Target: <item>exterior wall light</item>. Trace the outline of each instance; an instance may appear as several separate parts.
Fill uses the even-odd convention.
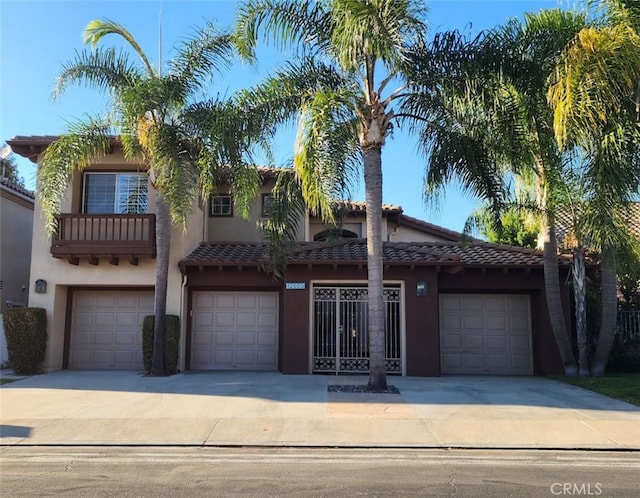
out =
[[[424,296],[428,295],[428,284],[424,281],[422,280],[417,282],[416,287],[416,295],[419,296]]]
[[[44,294],[47,292],[47,281],[43,279],[39,279],[35,281],[35,293]]]

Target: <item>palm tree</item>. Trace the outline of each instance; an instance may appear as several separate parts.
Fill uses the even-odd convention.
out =
[[[410,54],[426,46],[425,4],[418,0],[250,0],[240,8],[236,32],[243,53],[253,57],[256,44],[261,37],[281,47],[293,49],[295,58],[260,85],[244,93],[242,103],[269,129],[299,118],[293,164],[304,200],[309,207],[332,220],[332,201],[346,193],[362,167],[365,183],[368,264],[369,388],[386,389],[383,288],[382,231],[382,150],[394,126],[414,121],[417,133],[422,128],[422,117],[405,106],[407,98],[416,88],[407,76],[411,70]]]
[[[625,244],[627,237],[623,219],[624,204],[639,192],[640,178],[638,155],[640,144],[640,122],[637,117],[640,110],[640,3],[636,1],[611,0],[600,3],[608,9],[598,25],[582,29],[566,48],[554,74],[553,84],[549,91],[549,100],[554,109],[554,128],[559,147],[580,149],[586,162],[582,180],[586,192],[582,225],[583,236],[591,248],[601,252],[601,291],[602,309],[600,331],[596,350],[592,360],[591,375],[603,376],[613,343],[616,323],[616,256],[614,248]]]
[[[107,154],[113,135],[118,135],[126,158],[144,165],[151,183],[156,190],[156,244],[157,252],[155,298],[155,320],[152,375],[164,375],[164,334],[171,227],[173,223],[184,229],[188,214],[199,191],[207,197],[212,191],[221,169],[225,169],[231,182],[238,185],[236,200],[245,205],[258,191],[259,179],[256,171],[243,166],[249,145],[245,138],[249,130],[242,120],[237,107],[230,103],[211,101],[194,103],[194,94],[205,90],[210,77],[227,67],[234,53],[231,36],[208,25],[178,48],[165,73],[159,68],[155,68],[134,38],[124,27],[110,20],[96,20],[89,23],[83,34],[85,43],[93,45],[93,49],[80,52],[62,67],[53,96],[58,96],[71,84],[82,84],[101,91],[110,97],[111,112],[105,117],[90,118],[69,127],[68,132],[51,144],[45,152],[39,174],[39,192],[47,228],[51,234],[56,228],[55,215],[60,211],[60,203],[74,170],[84,168],[97,159]],[[95,46],[108,34],[122,37],[138,60],[133,62],[126,51],[117,52],[114,48],[103,49]]]
[[[555,222],[555,210],[563,190],[562,173],[573,157],[559,149],[553,133],[553,114],[547,102],[548,79],[566,45],[587,23],[586,16],[554,9],[525,15],[523,21],[515,19],[486,33],[474,46],[474,54],[470,56],[457,83],[444,88],[448,96],[439,112],[441,125],[424,128],[423,143],[429,145],[430,166],[427,172],[427,195],[436,195],[455,174],[464,180],[478,174],[478,166],[499,176],[510,174],[535,176],[536,210],[540,213],[542,226],[538,243],[542,243],[546,298],[550,321],[565,373],[576,376],[577,367],[562,307]],[[499,225],[499,214],[504,206],[496,205],[491,208]],[[430,94],[419,96],[429,100]]]

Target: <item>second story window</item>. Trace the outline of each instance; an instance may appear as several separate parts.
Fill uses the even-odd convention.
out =
[[[83,212],[87,214],[142,214],[148,212],[148,185],[146,173],[125,172],[101,173],[85,173],[84,178],[83,203]]]
[[[262,198],[261,215],[263,217],[269,217],[271,208],[272,206],[273,198],[272,194],[262,194]]]
[[[211,197],[210,208],[210,216],[222,217],[223,216],[229,216],[229,217],[233,215],[233,207],[232,196],[229,194],[219,194]]]

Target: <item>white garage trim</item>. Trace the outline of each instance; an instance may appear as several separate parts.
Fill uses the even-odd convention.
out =
[[[144,316],[154,314],[154,292],[147,290],[133,290],[73,290],[72,297],[69,336],[69,354],[68,369],[132,369],[139,370],[143,369],[142,339],[142,325]]]
[[[529,295],[489,294],[440,294],[440,357],[442,374],[523,375],[533,375],[531,312],[530,299]]]
[[[192,296],[191,357],[190,368],[196,370],[254,370],[277,371],[278,347],[279,305],[278,292],[228,291],[194,291]]]

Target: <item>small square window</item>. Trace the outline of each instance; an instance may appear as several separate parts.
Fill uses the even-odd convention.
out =
[[[229,194],[221,194],[212,196],[210,206],[210,216],[233,216],[233,207],[232,196]]]
[[[263,217],[267,217],[270,215],[270,211],[272,206],[273,198],[272,194],[262,194],[262,201],[261,216]]]

